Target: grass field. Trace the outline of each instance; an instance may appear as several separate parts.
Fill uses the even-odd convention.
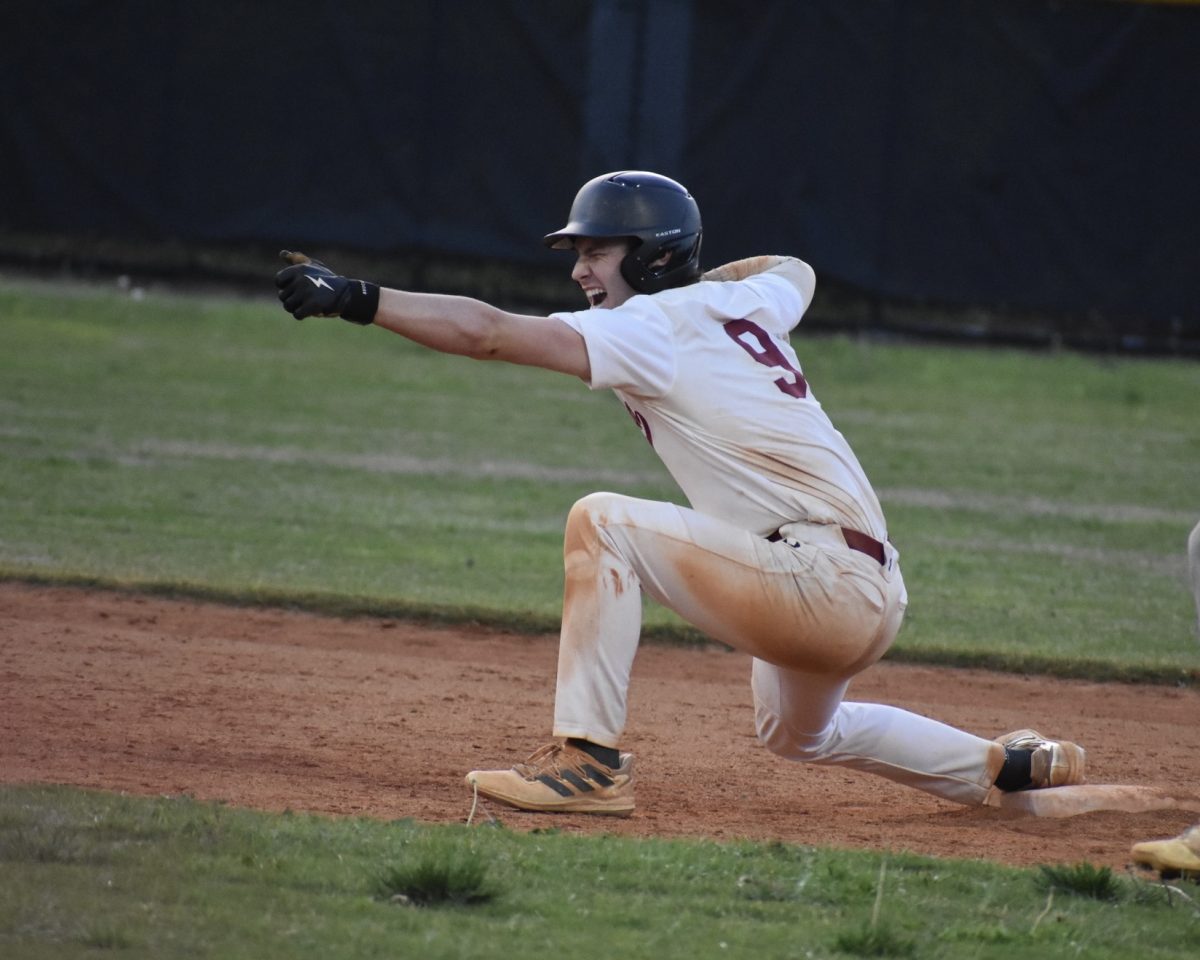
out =
[[[1086,957],[1096,960],[1193,956],[1200,930],[1200,889],[1188,883],[1174,890],[1100,870],[1027,871],[893,853],[885,857],[780,844],[637,841],[616,837],[580,838],[549,832],[524,836],[502,828],[440,827],[294,815],[272,816],[174,798],[141,799],[41,788],[0,791],[0,953],[25,960],[82,956],[246,958],[250,960],[344,957],[488,958],[521,954],[606,958],[768,957],[772,958],[887,957],[958,958]]]
[[[572,501],[595,488],[677,500],[673,486],[616,401],[553,374],[437,356],[382,333],[327,320],[296,324],[267,299],[160,295],[6,280],[0,289],[0,576],[125,586],[219,598],[554,629],[561,599],[561,527]],[[529,953],[611,956],[1193,957],[1200,938],[1200,890],[1186,883],[1177,891],[1080,869],[1064,878],[986,864],[861,854],[777,844],[650,842],[255,813],[173,798],[138,800],[62,789],[0,788],[0,955],[27,958],[106,955],[155,957],[502,956]],[[902,555],[912,606],[895,657],[1188,683],[1200,681],[1194,610],[1185,580],[1184,541],[1200,514],[1200,364],[975,350],[800,335],[795,343],[815,391],[857,451],[878,489]],[[691,636],[664,610],[647,610],[653,634]]]

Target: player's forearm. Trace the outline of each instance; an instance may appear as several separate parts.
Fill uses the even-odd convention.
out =
[[[700,279],[711,281],[739,281],[758,274],[770,272],[782,276],[800,291],[806,304],[810,303],[815,289],[816,278],[812,268],[806,263],[794,257],[775,255],[761,255],[747,258],[722,265],[704,273]]]
[[[556,318],[513,314],[478,300],[459,296],[414,293],[385,288],[380,291],[379,305],[374,317],[375,324],[433,349],[483,360],[497,360],[540,367],[590,380],[590,362],[583,338],[574,328]]]
[[[714,281],[738,281],[776,267],[791,258],[772,255],[760,255],[733,261],[707,271],[701,276],[701,280]]]
[[[502,311],[481,301],[461,296],[417,293],[384,288],[380,292],[379,306],[374,318],[375,324],[423,345],[442,352],[484,359],[495,356],[494,342]]]

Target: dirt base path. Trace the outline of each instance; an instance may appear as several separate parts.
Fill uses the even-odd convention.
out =
[[[254,808],[463,823],[472,803],[462,775],[471,768],[511,765],[546,740],[551,716],[557,639],[475,630],[426,629],[382,619],[343,619],[70,589],[0,584],[0,783],[64,783],[145,795],[182,794]],[[864,774],[784,762],[756,744],[750,700],[748,657],[722,651],[645,646],[634,666],[627,747],[638,754],[638,810],[631,819],[535,815],[488,806],[508,827],[520,830],[550,825],[581,833],[771,839],[834,847],[902,850],[1015,864],[1092,862],[1123,869],[1133,841],[1177,834],[1200,814],[1176,809],[1137,813],[1095,812],[1065,819],[1038,818],[987,808],[963,808]],[[1200,690],[1102,684],[883,663],[855,681],[851,698],[893,703],[989,736],[1029,725],[1086,745],[1092,782],[1153,785],[1184,796],[1200,794]]]

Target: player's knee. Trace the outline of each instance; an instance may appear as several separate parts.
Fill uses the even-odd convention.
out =
[[[801,762],[816,760],[821,756],[821,750],[825,737],[799,734],[789,729],[775,714],[760,709],[756,714],[756,734],[761,744],[772,753],[787,759]]]
[[[569,534],[573,531],[579,535],[582,531],[603,529],[608,523],[609,517],[614,515],[617,502],[622,499],[620,495],[607,492],[596,492],[587,495],[574,503],[567,517],[567,529]]]
[[[756,717],[756,732],[759,742],[772,753],[779,755],[786,755],[786,742],[782,734],[782,726],[776,717],[759,713]]]
[[[612,503],[620,496],[613,493],[600,491],[591,493],[581,498],[574,503],[569,514],[569,522],[573,519],[577,521],[584,520],[592,522],[597,518],[605,514]]]

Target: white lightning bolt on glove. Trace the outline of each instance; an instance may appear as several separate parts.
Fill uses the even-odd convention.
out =
[[[328,317],[339,317],[360,325],[370,325],[378,307],[379,285],[341,276],[320,261],[310,259],[305,254],[282,250],[279,256],[291,265],[276,273],[275,281],[283,307],[298,320],[313,316]]]

